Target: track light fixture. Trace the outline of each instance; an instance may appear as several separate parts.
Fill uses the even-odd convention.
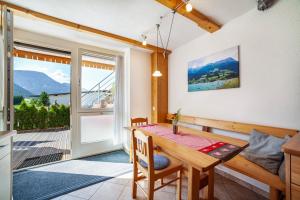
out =
[[[147,45],[147,36],[146,35],[142,35],[143,41],[142,40],[142,45],[145,46]]]
[[[145,40],[143,40],[142,45],[145,46],[147,45],[147,41]]]
[[[191,12],[193,8],[192,4],[191,3],[187,3],[185,7],[186,7],[186,11],[189,12]]]
[[[185,4],[186,4],[185,7],[187,12],[191,12],[193,8],[192,3],[191,5],[190,0],[184,0]]]

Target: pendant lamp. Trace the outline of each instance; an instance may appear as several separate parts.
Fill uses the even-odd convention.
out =
[[[157,69],[158,67],[158,38],[159,26],[161,25],[157,24],[156,27],[157,25],[157,41],[156,56],[156,69],[153,73],[152,76],[155,77],[161,77],[162,75],[162,73]]]

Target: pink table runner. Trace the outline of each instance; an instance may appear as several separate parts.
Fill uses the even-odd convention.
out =
[[[192,148],[201,152],[222,160],[227,160],[231,158],[242,150],[240,147],[222,142],[216,140],[190,134],[179,131],[178,134],[173,134],[173,130],[170,128],[162,126],[160,126],[156,124],[150,124],[152,125],[143,126],[139,127],[140,129],[153,133],[157,135],[168,139],[179,144]]]

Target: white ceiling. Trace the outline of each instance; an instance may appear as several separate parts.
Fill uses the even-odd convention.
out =
[[[85,32],[78,31],[74,29],[67,28],[63,26],[59,26],[53,23],[48,23],[48,22],[36,19],[20,17],[15,15],[14,18],[14,25],[16,28],[15,30],[21,29],[22,30],[26,30],[37,33],[50,36],[67,40],[83,44],[99,47],[105,48],[113,50],[117,50],[122,51],[130,45],[113,40],[94,34],[90,34]],[[25,40],[21,42],[26,42]]]
[[[159,22],[159,17],[171,11],[153,0],[62,0],[28,0],[24,1],[18,0],[6,0],[9,2],[37,11],[53,16],[109,32],[131,38],[137,40],[141,40],[141,33],[148,33],[148,42],[152,44],[156,44],[156,39],[155,24]],[[17,16],[15,19],[15,27],[18,28],[40,33],[65,39],[86,43],[103,42],[104,45],[112,45],[118,47],[127,46],[117,42],[108,40],[98,36],[66,29],[66,28],[48,23]],[[256,0],[192,0],[192,3],[196,9],[215,20],[222,25],[252,9],[256,6]],[[176,14],[170,43],[168,49],[174,49],[187,42],[192,40],[201,35],[207,32],[200,28],[193,22],[180,15]],[[168,32],[171,16],[170,14],[163,22],[161,29],[163,39],[166,40]]]

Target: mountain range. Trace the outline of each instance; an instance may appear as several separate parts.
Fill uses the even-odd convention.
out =
[[[14,73],[14,95],[17,96],[23,96],[25,97],[33,95],[38,95],[42,92],[44,91],[50,94],[65,93],[69,93],[70,91],[70,84],[68,83],[60,83],[56,81],[44,73],[35,71],[19,70],[15,70]]]
[[[197,79],[204,75],[209,74],[207,73],[213,72],[217,70],[228,70],[232,71],[237,74],[239,74],[239,62],[231,57],[230,57],[217,61],[213,63],[209,63],[203,66],[201,66],[194,68],[189,68],[188,71],[188,79]]]
[[[34,95],[29,91],[16,84],[14,84],[14,96],[21,96],[26,97]]]

